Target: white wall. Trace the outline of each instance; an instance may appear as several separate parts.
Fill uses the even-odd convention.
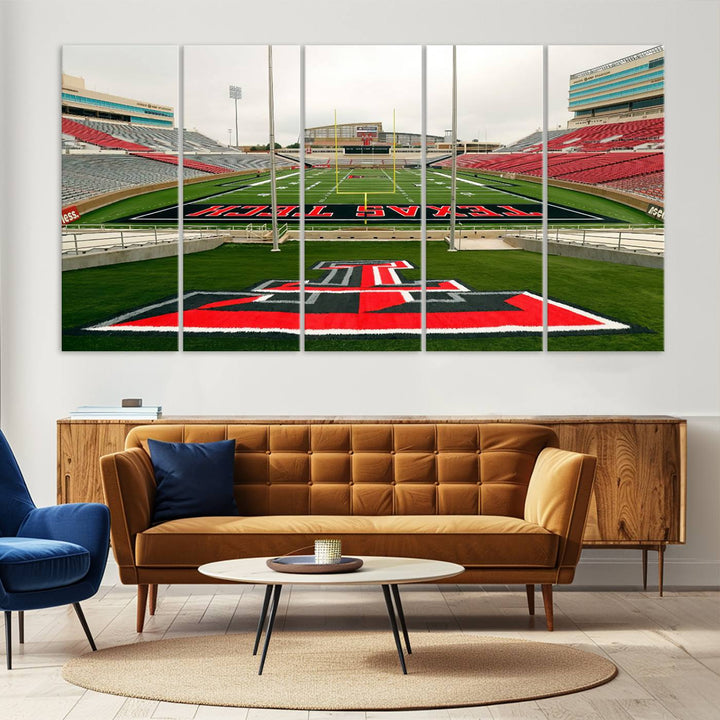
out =
[[[2,3],[2,98],[7,115],[2,131],[2,179],[1,320],[2,426],[14,446],[37,503],[52,504],[55,496],[55,420],[80,403],[116,403],[120,397],[136,396],[162,404],[167,414],[671,414],[690,418],[688,545],[667,552],[667,584],[720,585],[719,479],[720,457],[720,236],[716,209],[720,203],[720,6],[717,1],[521,2],[394,0],[355,2],[274,0],[251,2],[204,0],[97,2],[33,0]],[[666,44],[667,151],[666,351],[662,353],[427,353],[339,354],[125,353],[60,353],[59,156],[58,152],[60,47],[68,43],[267,43],[449,43]],[[635,583],[639,577],[639,553],[586,551],[577,581],[585,584]]]

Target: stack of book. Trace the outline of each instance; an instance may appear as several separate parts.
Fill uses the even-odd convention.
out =
[[[80,406],[75,410],[69,413],[70,419],[123,419],[132,421],[139,420],[151,420],[158,419],[161,415],[162,410],[161,406],[136,406],[132,407],[120,406]]]

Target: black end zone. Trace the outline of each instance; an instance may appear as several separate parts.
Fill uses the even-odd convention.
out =
[[[421,206],[413,204],[406,205],[374,204],[368,206],[352,204],[336,204],[332,205],[305,205],[305,222],[313,223],[344,224],[419,223],[421,219]],[[523,225],[540,223],[542,219],[542,205],[533,201],[508,204],[469,204],[456,206],[456,224],[519,224]],[[201,202],[195,202],[184,205],[184,223],[206,225],[257,222],[267,223],[272,217],[270,205],[251,204],[241,205]],[[610,224],[620,222],[607,216],[588,213],[565,206],[550,204],[548,222],[565,221],[573,224],[598,223]],[[177,206],[170,206],[153,212],[123,218],[120,222],[135,224],[156,224],[177,221]],[[429,224],[446,224],[450,222],[451,210],[450,205],[428,205],[426,216]],[[300,216],[300,205],[278,205],[278,216],[281,222],[298,223]]]

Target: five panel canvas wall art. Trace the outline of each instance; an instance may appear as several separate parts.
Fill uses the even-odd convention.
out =
[[[664,51],[662,46],[315,46],[203,45],[179,47],[129,46],[66,46],[63,51],[62,100],[62,345],[65,350],[305,351],[599,351],[663,349],[664,175]]]

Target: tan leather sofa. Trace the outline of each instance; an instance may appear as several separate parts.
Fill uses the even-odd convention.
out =
[[[557,437],[551,429],[535,425],[493,423],[471,424],[391,422],[368,424],[309,423],[305,424],[151,425],[134,428],[126,438],[126,450],[101,458],[104,491],[111,513],[112,546],[123,584],[138,584],[137,630],[142,631],[149,594],[150,614],[154,614],[158,584],[218,582],[197,572],[200,564],[229,558],[282,555],[313,544],[318,537],[340,537],[344,554],[401,556],[440,559],[463,564],[467,572],[451,579],[451,583],[526,584],[530,614],[534,614],[534,584],[542,587],[548,630],[553,628],[552,584],[572,582],[579,557],[596,464],[595,457],[557,449]],[[147,439],[177,442],[207,442],[234,438],[236,442],[234,489],[240,516],[177,519],[151,527],[155,483]]]

